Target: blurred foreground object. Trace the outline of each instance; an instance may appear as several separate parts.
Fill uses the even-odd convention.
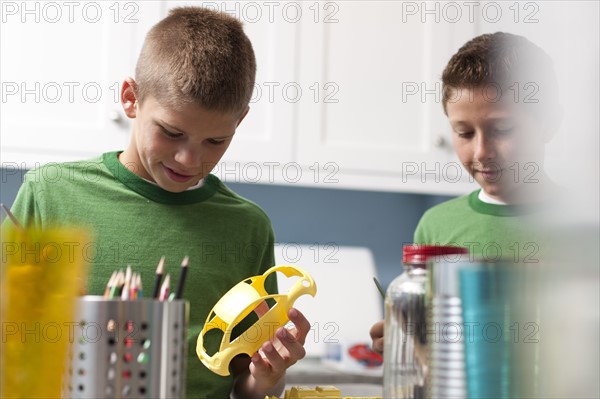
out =
[[[68,343],[74,338],[75,322],[75,298],[84,291],[84,283],[87,277],[87,265],[82,248],[90,241],[86,231],[75,228],[53,228],[44,230],[22,229],[5,223],[2,230],[2,261],[0,298],[1,304],[2,340],[0,354],[1,377],[0,398],[57,398],[61,396],[62,381],[67,361]]]
[[[565,223],[560,225],[561,239],[559,255],[555,257],[555,261],[545,265],[547,269],[546,278],[540,283],[541,318],[544,322],[540,328],[540,351],[539,390],[539,398],[600,398],[600,383],[598,379],[600,367],[600,249],[598,245],[600,234],[597,221],[590,221],[588,225],[581,223]]]

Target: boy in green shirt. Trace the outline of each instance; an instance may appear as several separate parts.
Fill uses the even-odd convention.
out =
[[[515,263],[539,263],[543,247],[534,225],[539,219],[537,214],[549,204],[555,190],[553,184],[543,170],[544,145],[551,139],[557,127],[560,114],[557,102],[557,82],[550,57],[541,49],[523,37],[507,33],[497,32],[476,37],[461,47],[448,63],[443,72],[443,107],[452,128],[453,147],[461,163],[481,188],[468,195],[447,201],[428,210],[420,220],[414,234],[414,244],[467,246],[471,255],[490,260],[513,259]],[[378,322],[371,329],[374,350],[383,352],[383,322]]]
[[[231,143],[237,127],[246,116],[254,84],[256,68],[253,49],[239,21],[225,14],[196,7],[186,7],[173,10],[147,34],[136,68],[136,78],[127,78],[121,87],[120,99],[126,115],[133,120],[131,142],[124,151],[107,153],[93,160],[50,165],[28,172],[12,209],[13,214],[25,225],[39,227],[67,225],[87,226],[96,239],[80,248],[91,265],[88,294],[101,295],[112,272],[130,264],[146,282],[151,282],[158,260],[164,255],[167,261],[166,272],[179,273],[178,263],[188,254],[190,261],[184,298],[190,302],[190,313],[187,395],[192,398],[263,398],[267,395],[279,395],[284,387],[285,370],[305,355],[303,344],[310,327],[309,322],[294,308],[288,313],[295,329],[278,328],[272,341],[267,342],[251,357],[237,357],[230,363],[231,377],[221,377],[208,370],[195,355],[196,338],[213,305],[234,285],[249,277],[261,274],[274,264],[274,236],[268,216],[256,205],[232,192],[216,177],[209,173],[219,161]],[[277,292],[276,282],[272,278],[267,287],[268,292]]]
[[[473,193],[446,202],[432,208],[423,215],[414,233],[414,242],[421,244],[466,246],[472,255],[491,259],[508,258],[520,263],[539,260],[540,245],[531,228],[529,216],[534,216],[550,201],[554,188],[543,168],[544,145],[552,138],[557,127],[558,113],[556,79],[549,56],[538,47],[523,37],[499,32],[479,36],[465,44],[450,60],[443,73],[443,107],[452,128],[453,147],[461,163],[481,188]]]

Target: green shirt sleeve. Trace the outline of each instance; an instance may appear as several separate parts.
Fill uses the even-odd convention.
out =
[[[425,224],[426,226],[425,219],[425,215],[423,215],[420,220],[415,230],[413,238],[413,242],[416,244],[427,244],[426,233]]]

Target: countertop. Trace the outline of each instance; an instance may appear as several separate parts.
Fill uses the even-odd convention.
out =
[[[376,372],[370,373],[368,369],[363,372],[357,371],[343,371],[322,362],[320,358],[312,358],[308,357],[301,360],[287,370],[286,375],[286,385],[292,386],[303,385],[309,386],[320,385],[333,385],[341,388],[342,384],[357,385],[372,385],[378,387],[381,391],[382,381],[382,376]],[[352,395],[361,395],[352,393]]]
[[[354,383],[356,384],[334,384],[334,386],[340,390],[342,397],[382,397],[382,385],[370,384]],[[286,386],[286,390],[298,385],[299,384],[290,384]],[[315,385],[306,385],[314,389]]]

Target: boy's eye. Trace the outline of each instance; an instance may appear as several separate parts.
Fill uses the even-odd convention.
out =
[[[162,127],[160,129],[162,133],[163,134],[168,137],[171,138],[177,138],[182,136],[182,134],[178,133],[174,133],[169,131]]]
[[[473,132],[456,132],[457,135],[461,138],[467,139],[472,137],[473,136]]]
[[[221,145],[225,143],[227,141],[224,139],[209,139],[207,140],[210,144],[217,145]]]

